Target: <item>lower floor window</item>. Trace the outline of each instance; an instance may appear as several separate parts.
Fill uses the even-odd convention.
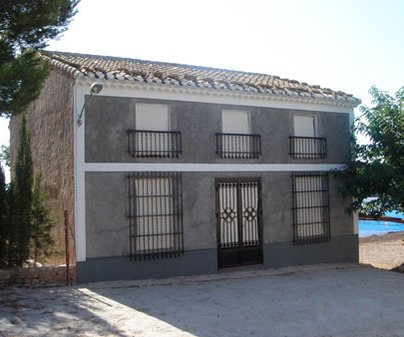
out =
[[[328,172],[298,172],[292,174],[292,188],[293,210],[293,242],[296,244],[309,244],[330,241],[329,199]]]
[[[141,259],[165,257],[175,257],[183,254],[183,235],[182,212],[182,198],[181,173],[142,172],[129,174],[130,245],[130,256],[136,259]]]

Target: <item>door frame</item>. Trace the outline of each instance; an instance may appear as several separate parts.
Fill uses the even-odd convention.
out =
[[[215,178],[215,183],[216,225],[218,264],[219,269],[228,267],[258,264],[263,264],[263,231],[262,208],[262,192],[261,177],[224,177],[222,178]],[[219,187],[220,183],[235,183],[237,187],[236,193],[237,213],[237,221],[238,239],[239,243],[238,248],[233,250],[238,250],[238,263],[229,265],[223,265],[221,253],[224,249],[220,247],[221,245],[221,207],[219,193]],[[242,199],[240,191],[241,188],[240,183],[257,183],[257,220],[259,244],[255,246],[256,253],[258,256],[257,260],[253,261],[244,261],[243,256],[249,249],[249,247],[244,247],[243,242],[243,217],[242,213],[243,211],[239,205],[242,205]]]

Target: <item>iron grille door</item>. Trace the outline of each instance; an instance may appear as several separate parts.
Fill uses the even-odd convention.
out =
[[[262,263],[262,233],[261,210],[261,186],[259,178],[233,178],[229,179],[216,179],[216,206],[218,249],[218,260],[219,268],[234,266]]]

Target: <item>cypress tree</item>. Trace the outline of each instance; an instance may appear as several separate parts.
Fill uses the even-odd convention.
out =
[[[6,224],[7,219],[6,196],[6,188],[5,177],[2,165],[0,163],[0,267],[5,267],[7,264],[6,260],[7,252],[7,243]]]
[[[38,172],[35,176],[32,204],[32,230],[31,234],[32,244],[32,252],[35,263],[41,258],[43,261],[53,253],[54,240],[51,235],[51,230],[54,225],[54,219],[51,211],[47,204],[48,194],[42,188],[42,173]]]
[[[19,266],[19,253],[18,230],[18,221],[19,221],[17,208],[17,204],[15,194],[15,185],[12,181],[8,187],[6,195],[6,207],[7,205],[6,214],[6,237],[7,241],[6,250],[6,257],[7,267],[14,267]]]
[[[30,252],[30,247],[29,247],[32,229],[31,224],[32,191],[34,174],[33,173],[33,164],[29,132],[27,128],[27,123],[25,113],[21,119],[21,123],[19,135],[19,144],[15,168],[14,186],[14,190],[16,218],[15,226],[18,249],[17,250],[18,258],[16,262],[18,266],[22,266],[25,261],[29,258]]]

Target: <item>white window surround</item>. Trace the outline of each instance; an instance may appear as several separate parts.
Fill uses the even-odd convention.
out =
[[[220,104],[227,105],[299,110],[341,113],[349,114],[351,125],[354,120],[354,104],[327,100],[322,101],[307,98],[271,96],[267,95],[230,92],[221,93],[217,90],[198,88],[170,88],[165,85],[155,85],[136,83],[132,81],[106,80],[97,79],[105,86],[99,96],[153,99]],[[99,163],[85,163],[85,125],[78,128],[76,124],[76,118],[73,118],[74,140],[75,193],[75,222],[76,244],[76,256],[78,262],[86,261],[85,196],[85,172],[122,172],[146,170],[173,170],[187,172],[226,172],[273,171],[300,171],[315,170],[322,171],[337,168],[343,168],[342,164],[329,165],[315,164],[308,166],[304,164],[267,164],[263,166],[248,164],[183,164],[177,167],[157,164],[150,165],[114,163],[109,164]],[[75,79],[75,84],[73,89],[74,99],[74,116],[78,115],[84,105],[84,96],[89,94],[89,89],[94,79],[84,77]],[[354,216],[354,233],[358,234],[358,223],[357,216]],[[85,124],[85,114],[83,122]]]

